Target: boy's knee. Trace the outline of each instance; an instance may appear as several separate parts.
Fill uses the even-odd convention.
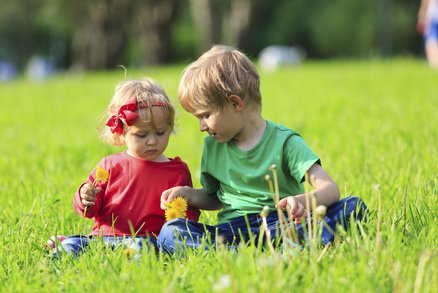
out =
[[[168,222],[163,225],[159,234],[157,238],[160,242],[166,241],[173,240],[175,236],[174,235],[176,229],[173,225],[169,225]]]
[[[186,220],[178,218],[167,222],[163,225],[159,234],[157,238],[157,246],[159,250],[165,253],[169,253],[173,254],[175,249],[175,244],[180,233],[180,231],[186,227]]]
[[[355,219],[360,220],[364,217],[368,209],[366,205],[362,199],[356,196],[349,196],[344,199],[344,203],[346,212],[349,216],[353,215]]]
[[[187,229],[187,220],[185,219],[178,218],[167,222],[161,227],[160,236],[162,233],[166,235],[173,235],[179,231]]]
[[[332,205],[328,208],[327,213],[328,218],[336,221],[340,221],[347,222],[352,217],[357,220],[361,220],[365,215],[367,211],[367,207],[366,206],[362,199],[356,196],[349,196],[342,199]]]

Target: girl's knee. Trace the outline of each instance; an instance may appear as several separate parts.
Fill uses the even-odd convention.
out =
[[[69,237],[64,240],[56,247],[55,248],[55,254],[65,253],[70,254],[76,256],[81,252],[87,247],[88,247],[88,237]]]

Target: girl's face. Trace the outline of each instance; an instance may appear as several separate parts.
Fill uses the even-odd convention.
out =
[[[138,119],[123,136],[127,149],[128,154],[136,158],[154,162],[161,162],[168,161],[168,159],[163,153],[167,147],[172,129],[168,123],[162,119],[155,123],[143,121]]]

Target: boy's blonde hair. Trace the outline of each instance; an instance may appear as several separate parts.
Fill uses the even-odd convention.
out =
[[[120,108],[127,103],[129,99],[135,98],[137,102],[137,108],[134,112],[140,115],[136,118],[146,122],[150,122],[156,125],[158,121],[168,123],[173,132],[174,127],[175,110],[163,88],[154,80],[149,78],[145,78],[138,80],[131,80],[125,81],[116,86],[115,92],[109,105],[108,105],[105,117],[105,121],[110,117],[114,115],[118,115]],[[123,145],[124,143],[122,136],[129,130],[130,126],[123,124],[123,134],[112,133],[110,128],[105,125],[100,132],[101,139],[106,142],[113,145]]]
[[[254,103],[260,110],[261,108],[260,79],[255,67],[246,55],[234,48],[226,46],[217,45],[214,46],[195,61],[185,68],[178,90],[178,94],[181,105],[187,112],[193,112],[197,109],[207,109],[218,110],[223,109],[228,101],[228,97],[232,95],[236,95],[242,98],[246,102]]]

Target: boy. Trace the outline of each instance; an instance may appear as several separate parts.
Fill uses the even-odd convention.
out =
[[[161,198],[161,208],[166,209],[165,204],[178,196],[185,197],[190,206],[206,210],[223,210],[218,213],[219,224],[214,226],[178,219],[165,223],[158,238],[159,244],[163,250],[172,253],[179,247],[185,246],[195,248],[199,247],[207,237],[214,243],[218,240],[227,245],[236,245],[241,241],[248,241],[252,235],[259,235],[261,223],[260,213],[266,205],[270,211],[266,219],[273,239],[277,238],[279,220],[276,208],[287,209],[287,213],[298,225],[300,219],[306,215],[306,198],[303,185],[305,175],[313,179],[314,190],[312,194],[318,204],[328,207],[325,220],[331,229],[323,231],[322,239],[323,245],[332,241],[334,236],[329,230],[335,230],[337,222],[348,221],[351,214],[356,213],[359,220],[366,207],[362,203],[357,213],[358,198],[350,197],[339,201],[339,190],[336,184],[320,165],[320,160],[305,143],[296,131],[266,120],[261,116],[261,100],[259,76],[253,64],[244,54],[234,48],[222,46],[215,46],[186,68],[179,86],[178,94],[182,107],[200,120],[200,131],[206,131],[210,135],[205,138],[201,166],[201,179],[202,189],[195,189],[191,187],[174,187],[163,192]],[[274,202],[265,177],[274,163],[278,177],[280,201]]]

